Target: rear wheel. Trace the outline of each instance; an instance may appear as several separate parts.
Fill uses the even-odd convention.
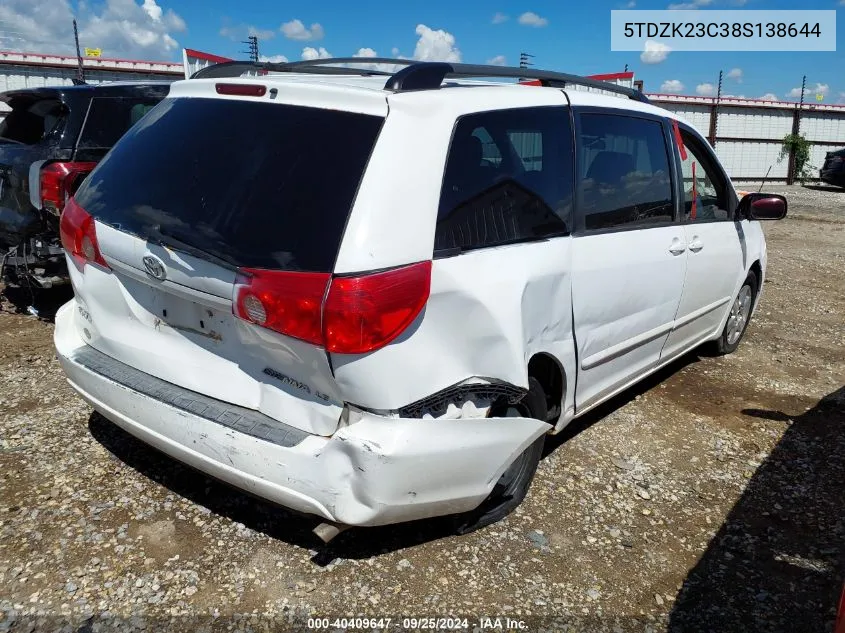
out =
[[[758,287],[758,281],[754,272],[749,272],[730,308],[729,316],[721,335],[715,342],[715,349],[718,355],[730,354],[736,350],[743,337],[749,323]]]
[[[465,534],[499,521],[510,513],[524,500],[537,469],[543,450],[546,435],[542,435],[523,451],[503,473],[486,500],[475,510],[460,516],[457,530],[458,534]],[[529,390],[523,399],[518,403],[491,410],[491,417],[522,417],[533,418],[545,421],[547,414],[547,402],[544,390],[537,379],[529,376]]]

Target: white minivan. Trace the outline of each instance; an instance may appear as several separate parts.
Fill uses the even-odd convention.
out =
[[[457,515],[457,530],[466,531],[494,522],[522,502],[539,462],[545,436],[704,342],[723,354],[736,350],[760,297],[766,269],[766,246],[758,219],[780,219],[787,211],[784,197],[752,193],[740,199],[707,141],[693,128],[632,90],[548,71],[393,60],[399,72],[327,64],[361,64],[355,59],[278,64],[220,64],[181,82],[113,148],[65,207],[60,227],[76,295],[56,317],[55,346],[70,384],[101,414],[150,445],[222,481],[295,510],[321,517],[329,527],[369,526],[442,515]],[[539,78],[538,87],[502,82],[501,77]]]

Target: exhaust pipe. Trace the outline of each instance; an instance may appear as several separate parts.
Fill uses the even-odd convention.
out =
[[[341,533],[350,528],[350,526],[348,525],[330,522],[324,522],[313,529],[313,533],[326,544],[327,544]]]

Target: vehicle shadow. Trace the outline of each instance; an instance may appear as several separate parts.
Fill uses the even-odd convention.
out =
[[[34,289],[22,287],[6,287],[0,286],[0,309],[19,314],[29,314],[48,322],[52,322],[59,308],[73,297],[73,291],[70,284],[47,289]]]
[[[819,191],[826,192],[845,193],[845,188],[832,185],[822,184],[804,184],[803,188]]]
[[[137,439],[95,412],[90,416],[88,424],[91,435],[115,457],[148,478],[218,515],[223,516],[270,537],[312,551],[312,562],[320,566],[328,565],[335,559],[365,559],[455,535],[461,517],[442,517],[374,528],[348,529],[326,545],[311,532],[322,521],[313,517],[291,511],[229,486],[171,458]],[[687,355],[588,413],[571,424],[558,435],[547,438],[545,456],[565,442],[686,366],[698,361],[699,357],[695,353]]]
[[[88,427],[93,437],[117,459],[176,494],[219,515],[273,538],[312,552],[312,562],[320,566],[328,565],[337,558],[363,559],[446,537],[454,534],[454,520],[448,517],[373,528],[353,529],[343,532],[327,545],[311,532],[322,520],[292,511],[232,487],[172,458],[139,440],[94,411],[89,418]]]
[[[744,492],[698,562],[685,579],[670,614],[669,631],[678,632],[814,632],[830,631],[845,574],[845,391],[845,386],[825,397],[811,409],[794,417],[787,412],[745,409],[743,415],[763,420],[792,421],[776,447],[751,478]]]
[[[692,365],[709,356],[706,346],[702,347],[684,355],[605,402],[572,421],[557,435],[547,437],[544,450],[544,458],[565,443],[612,413],[628,404],[636,398],[656,387],[669,378],[686,367]]]

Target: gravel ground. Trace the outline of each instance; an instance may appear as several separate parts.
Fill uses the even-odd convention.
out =
[[[738,352],[722,359],[691,354],[572,425],[562,436],[552,439],[526,502],[506,520],[471,535],[454,538],[439,521],[346,532],[324,547],[310,533],[316,522],[275,508],[216,483],[143,445],[97,415],[67,387],[53,353],[51,324],[5,310],[0,320],[0,631],[195,630],[303,630],[308,616],[393,618],[390,630],[405,616],[466,618],[470,629],[480,630],[485,616],[522,621],[525,630],[620,631],[830,631],[845,570],[845,494],[845,349],[845,190],[768,186],[790,197],[790,219],[767,225],[770,268],[763,301]]]

